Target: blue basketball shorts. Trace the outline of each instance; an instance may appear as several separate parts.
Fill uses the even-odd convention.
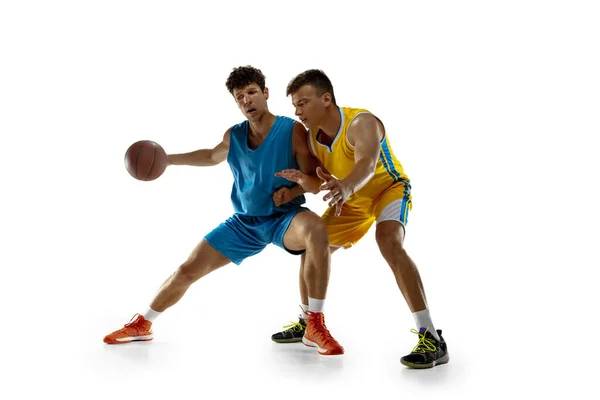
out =
[[[292,220],[298,212],[309,211],[306,207],[299,207],[283,213],[279,213],[269,216],[248,216],[235,214],[205,236],[204,238],[211,246],[224,255],[237,265],[241,264],[243,260],[259,253],[269,244],[275,244],[290,253],[296,255],[303,254],[305,250],[293,251],[286,248],[283,243],[284,236]]]

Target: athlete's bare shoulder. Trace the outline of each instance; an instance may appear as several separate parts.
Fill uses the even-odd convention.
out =
[[[373,114],[369,112],[362,112],[355,116],[348,126],[347,138],[350,144],[354,146],[356,141],[360,136],[367,135],[372,135],[373,133],[377,133],[378,140],[382,140],[384,136],[384,130],[383,125],[379,119]]]
[[[305,138],[307,133],[307,131],[303,124],[299,122],[295,122],[293,126],[292,132],[294,136],[300,136],[303,138]]]
[[[300,122],[295,122],[292,131],[292,145],[294,154],[303,153],[308,152],[307,132],[304,126]]]
[[[230,140],[230,138],[232,127],[231,127],[227,129],[223,137],[223,139],[222,143],[228,146],[229,146]]]

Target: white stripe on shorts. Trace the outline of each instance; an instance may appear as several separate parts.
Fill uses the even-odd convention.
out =
[[[401,200],[396,200],[387,205],[380,214],[377,218],[376,222],[377,224],[384,221],[399,221],[404,227],[404,222],[403,222],[401,213],[407,206],[406,199],[399,199]]]

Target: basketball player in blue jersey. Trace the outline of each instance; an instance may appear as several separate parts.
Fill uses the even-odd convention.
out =
[[[212,166],[227,160],[234,178],[231,196],[235,214],[205,236],[182,265],[166,280],[144,313],[135,315],[124,327],[106,336],[103,341],[108,345],[153,340],[152,324],[161,313],[178,302],[193,283],[211,272],[232,262],[238,265],[245,259],[261,252],[271,242],[292,254],[303,254],[305,261],[304,276],[308,289],[308,319],[303,344],[316,348],[320,355],[341,355],[344,351],[325,326],[323,309],[329,277],[330,250],[326,227],[321,218],[303,206],[305,191],[318,192],[320,181],[314,174],[317,161],[309,154],[305,127],[288,117],[276,116],[269,112],[267,105],[269,92],[265,85],[265,78],[261,71],[248,65],[233,69],[226,82],[226,86],[247,120],[227,129],[221,142],[212,149],[203,149],[188,153],[168,155],[169,165]],[[275,176],[276,172],[293,168],[311,176],[302,187],[281,177]],[[287,187],[295,197],[283,205],[275,193],[282,187]]]
[[[448,348],[441,331],[435,329],[430,314],[423,286],[418,269],[403,247],[408,214],[412,206],[411,185],[401,163],[395,156],[382,122],[365,108],[338,107],[331,82],[322,71],[312,69],[297,75],[288,85],[287,94],[291,96],[298,117],[309,130],[308,137],[309,148],[322,165],[316,172],[323,181],[322,190],[329,190],[322,200],[329,201],[329,207],[322,216],[327,227],[332,252],[342,247],[348,248],[357,243],[375,223],[376,227],[375,237],[381,253],[391,268],[397,283],[413,315],[418,330],[411,331],[419,336],[419,342],[411,353],[401,358],[401,363],[411,368],[429,368],[449,362]],[[299,322],[291,325],[287,330],[274,334],[271,339],[278,342],[300,341],[306,325],[302,314]],[[307,179],[303,171],[283,171],[277,174],[300,184]],[[306,308],[306,289],[301,266],[300,285],[302,308]]]

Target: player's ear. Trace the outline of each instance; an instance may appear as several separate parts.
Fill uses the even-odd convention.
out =
[[[268,101],[269,95],[269,89],[266,87],[265,86],[264,93],[265,97]]]
[[[332,101],[332,97],[330,93],[326,92],[322,97],[324,102],[326,106],[328,106],[330,105]]]

